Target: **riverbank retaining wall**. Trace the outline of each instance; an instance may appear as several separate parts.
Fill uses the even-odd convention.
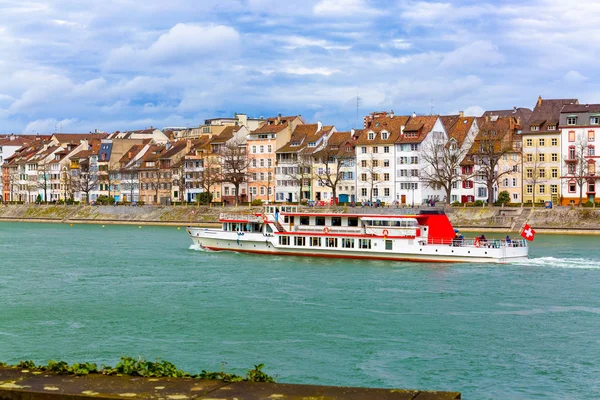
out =
[[[178,225],[211,225],[217,223],[220,212],[235,213],[253,213],[262,211],[260,207],[229,207],[225,208],[202,206],[153,206],[147,205],[135,207],[121,206],[12,205],[0,206],[0,221],[48,222],[77,223]],[[485,230],[508,232],[518,231],[525,222],[540,232],[560,233],[564,232],[600,234],[600,209],[569,207],[557,207],[552,209],[508,208],[493,207],[477,208],[457,208],[447,207],[445,210],[454,226],[463,230]],[[311,208],[312,212],[334,212],[379,213],[392,214],[406,211],[393,208],[370,209],[339,207]]]

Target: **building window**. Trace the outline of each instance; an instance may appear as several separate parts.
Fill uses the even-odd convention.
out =
[[[373,140],[375,136],[375,133],[371,132],[369,132],[368,135],[368,140]]]
[[[390,151],[390,147],[388,146],[384,146],[384,153],[389,153]]]
[[[478,190],[478,197],[483,198],[487,198],[487,188],[481,187],[479,187]]]
[[[527,185],[526,186],[526,193],[528,194],[532,194],[533,192],[533,185],[529,184]]]
[[[390,179],[390,174],[388,173],[384,173],[384,181],[389,181]]]
[[[546,172],[545,174],[546,170],[544,169],[539,169],[538,172],[538,176],[541,178],[545,178],[546,176]]]
[[[569,189],[569,193],[575,193],[576,191],[576,182],[574,181],[569,181],[568,185]]]
[[[366,182],[367,180],[367,175],[366,173],[362,173],[361,176],[361,180],[362,182]]]
[[[590,130],[589,132],[588,130],[588,141],[594,141],[595,139],[595,132],[594,130]]]
[[[551,158],[552,162],[557,162],[558,160],[558,154],[556,153],[552,153]]]
[[[545,155],[546,154],[542,153],[538,155],[538,159],[540,162],[544,162],[545,160]]]
[[[513,200],[518,201],[518,195],[517,193],[513,193]]]
[[[383,140],[387,140],[388,139],[388,135],[390,135],[386,132],[382,132],[381,135],[381,136]]]
[[[389,167],[390,165],[390,161],[388,160],[384,160],[384,167]]]
[[[385,197],[389,197],[390,195],[390,189],[388,188],[384,188],[384,195]]]
[[[547,193],[545,191],[545,185],[539,185],[539,194],[543,194]]]
[[[575,146],[569,146],[569,160],[575,160],[575,156],[576,152]]]
[[[551,177],[554,178],[558,178],[558,169],[556,168],[552,168],[551,171]]]
[[[588,193],[595,193],[595,183],[593,182],[589,182],[588,185]]]
[[[526,147],[532,147],[533,145],[533,139],[526,139]]]
[[[372,150],[373,153],[378,153],[378,147],[376,146],[374,146]]]
[[[533,155],[531,153],[527,153],[529,154],[526,154],[526,162],[532,162],[533,160]]]
[[[544,147],[545,145],[545,139],[541,138],[538,141],[538,143],[540,147]]]
[[[373,188],[373,196],[378,197],[379,195],[379,193],[378,188]]]
[[[513,187],[517,187],[518,185],[518,179],[516,178],[512,178],[512,185]]]
[[[366,154],[367,152],[367,147],[363,147],[365,146],[361,147],[361,152],[362,154]]]
[[[558,192],[558,185],[554,184],[552,184],[551,186],[550,184],[550,189],[552,194],[557,194]]]
[[[576,125],[577,121],[577,117],[575,116],[569,116],[571,117],[567,117],[567,125]]]
[[[571,142],[575,142],[575,131],[569,131],[568,134],[568,141]]]
[[[589,145],[588,148],[588,155],[591,156],[595,156],[595,147],[593,145]]]
[[[552,138],[551,141],[551,145],[554,146],[558,146],[558,139],[556,138]]]
[[[527,168],[526,171],[526,177],[528,178],[532,178],[533,176],[533,169],[531,168]]]
[[[531,127],[531,131],[539,131],[539,126],[536,125],[532,125]]]
[[[367,196],[367,190],[366,188],[362,188],[361,191],[361,196]]]

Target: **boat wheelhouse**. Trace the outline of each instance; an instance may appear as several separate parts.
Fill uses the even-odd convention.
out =
[[[188,228],[188,232],[194,243],[205,249],[267,254],[404,261],[455,262],[503,262],[527,259],[528,249],[526,241],[519,239],[509,240],[473,238],[465,239],[457,235],[445,213],[439,210],[421,210],[403,215],[300,212],[296,206],[265,206],[263,213],[249,214],[220,214],[221,229]]]

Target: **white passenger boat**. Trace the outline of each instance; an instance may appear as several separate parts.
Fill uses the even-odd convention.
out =
[[[280,255],[401,261],[444,262],[484,262],[501,263],[513,261],[526,260],[528,256],[528,245],[524,239],[485,239],[481,238],[465,239],[457,235],[445,213],[439,210],[420,210],[411,214],[399,215],[299,212],[296,206],[266,206],[263,213],[251,214],[220,214],[221,229],[188,227],[188,232],[194,243],[208,250]]]

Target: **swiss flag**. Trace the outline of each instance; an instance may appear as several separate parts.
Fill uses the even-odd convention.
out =
[[[533,241],[534,240],[535,230],[530,227],[530,225],[526,224],[525,224],[522,229],[521,232],[521,236],[527,240],[529,241]]]

